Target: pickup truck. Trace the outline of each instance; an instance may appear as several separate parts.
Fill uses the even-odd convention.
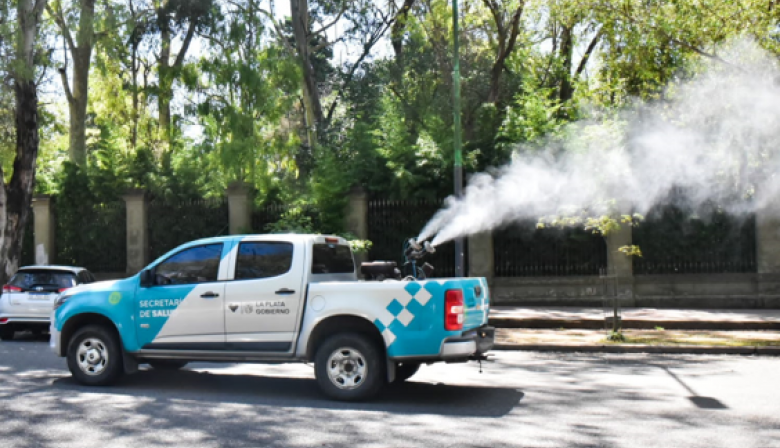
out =
[[[61,293],[54,302],[50,332],[50,347],[58,356],[66,358],[69,370],[77,381],[86,385],[109,385],[125,373],[134,373],[142,363],[157,369],[180,369],[190,361],[273,363],[298,362],[313,363],[317,384],[326,395],[337,400],[363,400],[376,395],[386,383],[408,380],[423,363],[481,360],[493,345],[494,329],[488,326],[489,294],[485,278],[468,278],[359,280],[350,245],[343,238],[317,235],[273,235],[215,237],[189,242],[169,252],[132,277],[77,286]]]

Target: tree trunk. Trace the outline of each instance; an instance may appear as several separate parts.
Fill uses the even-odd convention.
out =
[[[501,77],[504,68],[503,65],[504,64],[503,59],[500,61],[496,61],[491,69],[491,73],[490,88],[488,96],[488,103],[495,104],[497,103],[500,97],[500,87]]]
[[[161,50],[158,74],[159,74],[158,108],[159,114],[159,125],[163,138],[166,142],[170,142],[171,138],[171,118],[170,105],[172,94],[172,85],[170,60],[171,33],[167,23],[162,27],[161,34]]]
[[[313,69],[310,59],[309,42],[309,11],[308,0],[290,0],[291,17],[296,49],[302,73],[302,90],[306,121],[307,135],[310,147],[316,146],[318,132],[323,122],[324,115]]]
[[[559,98],[561,103],[565,103],[572,99],[574,90],[572,82],[572,63],[573,43],[572,26],[563,26],[561,34],[560,55],[562,61],[562,65],[560,74],[561,78],[560,85]]]
[[[24,230],[29,215],[32,198],[39,141],[38,126],[38,110],[37,87],[34,82],[34,50],[42,11],[46,4],[46,0],[18,0],[17,7],[18,27],[13,77],[15,98],[16,153],[11,181],[6,186],[4,172],[0,166],[0,260],[3,264],[0,274],[0,282],[6,283],[19,267]]]
[[[394,79],[401,86],[405,66],[403,56],[403,40],[409,13],[416,0],[405,0],[401,8],[397,13],[395,21],[392,26],[391,31],[391,42],[395,55],[395,60]]]

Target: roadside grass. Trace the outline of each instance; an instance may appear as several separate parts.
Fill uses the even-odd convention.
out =
[[[757,347],[780,346],[780,331],[723,331],[687,330],[625,330],[621,333],[624,337],[624,341],[608,340],[609,333],[603,330],[542,329],[498,329],[496,335],[496,342],[503,343],[526,345],[546,344],[579,345],[637,345],[660,346],[712,346],[735,347]]]

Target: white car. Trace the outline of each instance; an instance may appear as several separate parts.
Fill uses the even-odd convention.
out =
[[[13,340],[15,332],[29,330],[37,334],[48,330],[53,303],[60,293],[79,284],[91,283],[95,281],[94,277],[86,268],[63,266],[29,266],[20,268],[7,284],[3,286],[2,293],[0,297],[0,340]]]

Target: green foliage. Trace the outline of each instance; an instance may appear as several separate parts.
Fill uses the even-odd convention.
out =
[[[42,97],[41,144],[36,191],[72,196],[72,205],[113,201],[128,188],[146,188],[153,197],[169,201],[221,197],[230,181],[248,181],[258,192],[258,204],[291,204],[295,207],[317,207],[317,215],[287,213],[270,231],[294,230],[336,233],[343,230],[347,193],[356,186],[382,198],[434,200],[452,193],[452,26],[450,1],[417,2],[405,18],[390,51],[372,51],[356,65],[355,53],[366,47],[371,30],[388,24],[385,40],[399,22],[376,7],[375,2],[310,2],[312,65],[325,113],[335,104],[316,146],[307,146],[299,63],[287,45],[293,43],[289,21],[267,10],[267,4],[253,0],[164,1],[156,11],[147,0],[99,3],[94,24],[100,35],[92,60],[87,125],[88,162],[79,174],[67,167],[67,105],[61,91]],[[625,124],[617,116],[634,98],[651,99],[662,97],[665,85],[699,71],[702,59],[719,60],[718,45],[734,38],[749,37],[774,54],[779,54],[778,8],[768,8],[764,0],[688,0],[673,2],[574,0],[525,2],[514,47],[501,67],[498,99],[487,101],[502,38],[496,17],[510,18],[521,1],[493,1],[498,16],[482,0],[463,0],[461,28],[462,116],[466,173],[504,164],[518,148],[530,152],[580,133],[579,143],[565,151],[592,151],[590,142],[621,138]],[[13,96],[8,74],[15,24],[9,2],[0,0],[0,160],[6,176],[11,175],[15,145],[12,120]],[[606,201],[584,210],[561,210],[557,216],[541,217],[539,227],[578,227],[605,236],[625,225],[635,226],[643,217],[622,215]],[[170,73],[159,68],[162,31],[171,31],[177,48],[194,20],[197,37],[181,66]],[[174,89],[172,138],[162,135],[158,104],[168,87]],[[346,4],[340,23],[323,34],[312,33],[338,16]],[[584,117],[597,125],[572,128],[566,124]],[[642,253],[637,246],[626,246],[620,251],[636,258]],[[36,74],[44,74],[47,53],[41,51]],[[78,3],[62,2],[72,20]],[[60,85],[51,70],[42,85]],[[54,27],[50,16],[42,31],[51,34]],[[584,50],[593,42],[594,51],[586,61]],[[62,41],[51,35],[49,41],[61,49]],[[325,38],[347,44],[328,45]]]

